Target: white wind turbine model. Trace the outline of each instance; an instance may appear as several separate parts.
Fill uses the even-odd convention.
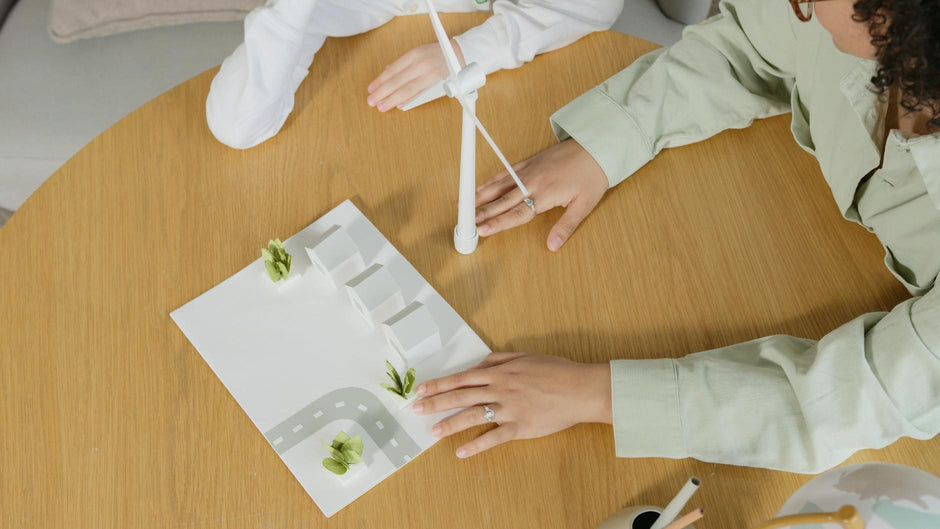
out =
[[[478,129],[509,173],[525,197],[527,205],[534,210],[534,206],[529,199],[529,192],[475,114],[477,90],[486,83],[485,74],[480,66],[473,62],[461,68],[451,43],[440,21],[432,0],[425,0],[434,31],[441,47],[450,75],[443,83],[444,92],[462,105],[462,132],[459,187],[458,220],[454,233],[454,242],[456,250],[462,254],[471,254],[476,248],[479,238],[475,222],[475,150],[476,129]],[[421,94],[415,99],[421,99],[427,94]],[[433,86],[427,90],[432,91],[437,87]]]

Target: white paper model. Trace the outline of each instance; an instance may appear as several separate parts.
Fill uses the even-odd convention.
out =
[[[285,279],[277,282],[275,285],[278,289],[283,289],[290,288],[295,285],[299,284],[301,282],[296,280],[301,275],[297,273],[292,273]]]
[[[338,287],[365,270],[365,264],[358,245],[340,225],[332,225],[311,248],[306,248],[307,253],[315,269],[331,280],[334,286]]]
[[[404,308],[404,299],[400,286],[390,272],[380,264],[376,263],[346,283],[346,287],[352,304],[368,323],[374,327]]]
[[[384,322],[382,326],[386,339],[389,345],[401,359],[406,367],[413,367],[438,351],[441,347],[440,331],[430,312],[424,304],[416,301]]]
[[[417,401],[417,395],[413,390],[405,399],[388,391],[384,391],[381,395],[381,400],[384,401],[385,405],[393,409],[397,409],[401,410],[413,404]]]
[[[334,474],[324,469],[325,473],[331,476],[343,485],[347,485],[361,476],[367,474],[367,465],[363,462],[358,464],[350,465],[346,473],[340,475]]]
[[[316,277],[320,272],[304,272],[297,287],[276,291],[268,278],[261,278],[257,260],[170,315],[244,411],[297,480],[328,518],[405,466],[414,460],[438,440],[430,431],[446,414],[418,415],[400,407],[404,400],[379,386],[385,377],[383,358],[395,358],[383,333],[362,324],[352,312],[348,292],[337,292],[329,282]],[[439,326],[443,347],[415,370],[420,381],[460,372],[482,361],[490,350],[468,325],[353,203],[347,200],[284,242],[288,248],[314,248],[331,226],[340,225],[353,239],[367,264],[373,255],[380,256],[409,302],[417,300],[425,305]],[[364,473],[342,484],[321,463],[329,455],[320,442],[332,440],[338,431],[363,438]],[[310,265],[297,256],[291,276]]]

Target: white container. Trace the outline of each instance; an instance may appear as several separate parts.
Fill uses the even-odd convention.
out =
[[[415,301],[383,323],[382,328],[389,346],[400,358],[406,368],[415,366],[441,349],[441,339],[439,329],[428,308],[422,303]]]
[[[333,224],[318,240],[312,247],[305,249],[315,270],[330,280],[334,287],[338,287],[362,272],[365,268],[363,257],[357,244],[341,226]]]
[[[346,283],[346,288],[352,304],[363,317],[373,328],[404,308],[404,299],[400,286],[389,271],[380,264],[376,263]]]
[[[646,506],[634,506],[625,508],[615,513],[605,520],[597,529],[649,529],[656,520],[662,511],[660,507]],[[695,529],[694,525],[689,525],[686,529]]]

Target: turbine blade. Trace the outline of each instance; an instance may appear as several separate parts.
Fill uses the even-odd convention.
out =
[[[402,106],[402,110],[406,111],[446,95],[445,91],[443,87],[444,83],[443,79],[436,82],[407,102]]]
[[[425,0],[434,31],[440,44],[446,63],[452,79],[456,82],[457,74],[461,69],[461,67],[449,38],[446,33],[441,23],[436,10],[433,4],[432,0]]]
[[[502,163],[514,181],[517,186],[522,192],[525,197],[531,196],[529,192],[503,154],[489,134],[475,113],[470,113],[474,120],[477,129],[481,134]],[[467,109],[467,104],[459,94],[456,98],[464,109]]]

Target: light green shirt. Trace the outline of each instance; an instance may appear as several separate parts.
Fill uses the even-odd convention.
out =
[[[814,473],[836,465],[859,449],[884,447],[902,436],[928,440],[940,431],[940,288],[932,288],[940,269],[940,134],[909,138],[896,129],[884,138],[886,106],[868,87],[877,64],[839,52],[819,22],[799,23],[786,0],[741,0],[722,3],[720,14],[684,31],[683,39],[672,47],[654,51],[561,109],[551,119],[558,139],[574,138],[597,160],[613,187],[666,148],[697,142],[725,129],[746,127],[755,119],[792,111],[791,129],[797,142],[816,156],[838,207],[846,218],[861,224],[878,236],[886,251],[885,264],[914,296],[887,313],[865,313],[816,341],[789,336],[773,336],[675,359],[655,360],[620,360],[611,362],[614,430],[618,457],[694,457],[700,460]]]

